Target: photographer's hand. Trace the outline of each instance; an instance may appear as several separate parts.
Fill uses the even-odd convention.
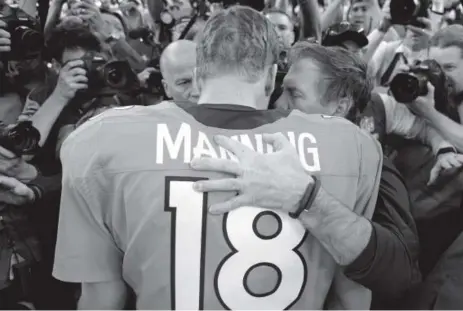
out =
[[[428,186],[434,184],[438,177],[444,172],[452,169],[461,167],[463,164],[463,155],[452,152],[448,152],[450,153],[445,153],[438,156],[437,160],[430,173],[430,177],[428,182]]]
[[[5,22],[1,20],[0,21],[0,53],[3,52],[8,52],[11,50],[11,46],[10,33],[5,30],[4,28],[7,26]]]
[[[423,35],[429,37],[427,38],[431,38],[433,34],[433,25],[431,20],[427,18],[423,17],[418,17],[417,20],[425,25],[425,28],[422,28],[411,25],[407,25],[406,28],[420,35]]]
[[[85,63],[81,60],[74,60],[65,64],[60,71],[58,81],[55,89],[53,95],[63,99],[66,105],[73,98],[78,90],[82,90],[87,88],[88,79],[86,76],[86,71],[83,67]]]
[[[147,81],[152,73],[156,71],[156,69],[151,67],[149,67],[145,69],[137,75],[138,79],[143,87],[147,87]]]
[[[429,81],[427,85],[428,91],[427,95],[418,97],[415,101],[407,105],[411,111],[417,115],[425,118],[435,111],[434,95],[435,89],[434,87]]]
[[[27,186],[19,181],[15,178],[6,176],[0,176],[0,202],[4,203],[18,206],[33,202],[35,199],[35,195],[32,189]]]

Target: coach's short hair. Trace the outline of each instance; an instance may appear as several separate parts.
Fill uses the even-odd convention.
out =
[[[261,14],[257,11],[248,7],[236,5],[217,13],[210,17],[198,39],[197,52],[197,76],[201,79],[205,79],[217,76],[229,74],[236,74],[242,77],[246,81],[252,83],[256,82],[264,74],[265,68],[277,62],[279,53],[279,44],[277,35],[272,24]]]
[[[325,103],[347,97],[353,101],[352,109],[361,112],[366,106],[370,100],[374,84],[372,77],[369,73],[367,63],[355,54],[343,48],[335,47],[325,47],[315,43],[302,41],[295,44],[291,50],[289,56],[290,63],[303,59],[307,59],[315,62],[319,67],[323,76],[320,87],[324,90],[323,100]]]
[[[437,31],[432,37],[430,41],[430,46],[438,47],[442,48],[455,47],[459,48],[462,52],[463,57],[463,26],[458,24],[454,24],[443,28]]]

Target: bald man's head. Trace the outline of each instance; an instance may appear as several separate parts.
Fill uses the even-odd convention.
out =
[[[198,94],[193,85],[194,70],[196,66],[196,45],[193,41],[185,40],[179,40],[171,43],[165,48],[161,56],[160,63],[160,67],[163,78],[163,85],[167,96],[177,101],[187,101],[196,103],[198,99]]]

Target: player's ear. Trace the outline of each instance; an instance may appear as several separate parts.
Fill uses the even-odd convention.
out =
[[[335,103],[332,104],[336,105],[333,115],[341,117],[346,117],[353,104],[351,99],[347,97],[343,97]]]
[[[193,71],[193,79],[192,83],[194,88],[199,92],[199,95],[201,92],[201,82],[198,76],[197,70],[196,66]]]
[[[169,86],[167,82],[163,79],[162,82],[164,90],[165,93],[168,98],[172,98]]]
[[[275,64],[270,67],[269,67],[265,83],[265,95],[268,97],[270,97],[273,92],[275,88],[276,79],[277,71],[277,65]]]

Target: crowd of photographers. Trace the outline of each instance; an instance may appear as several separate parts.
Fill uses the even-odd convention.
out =
[[[347,275],[373,291],[373,308],[461,309],[463,305],[462,291],[463,265],[463,213],[461,209],[463,184],[463,128],[461,124],[463,92],[463,6],[459,0],[329,0],[273,0],[248,4],[266,15],[275,28],[280,40],[281,50],[277,84],[269,108],[298,109],[308,113],[323,113],[347,118],[375,136],[382,143],[385,160],[377,209],[372,221],[375,225],[375,241],[371,242],[367,269],[358,258],[346,271]],[[0,309],[75,309],[80,287],[55,280],[52,276],[60,203],[61,174],[60,147],[70,133],[87,120],[109,108],[133,105],[154,105],[169,99],[193,106],[200,96],[192,80],[197,57],[195,39],[210,14],[234,3],[181,0],[124,0],[98,1],[92,0],[12,1],[0,0],[0,225]],[[298,40],[313,47],[304,49],[317,63],[332,87],[326,96],[337,104],[331,106],[308,104],[318,82],[313,71],[298,71],[291,66],[291,55],[298,54]]]

